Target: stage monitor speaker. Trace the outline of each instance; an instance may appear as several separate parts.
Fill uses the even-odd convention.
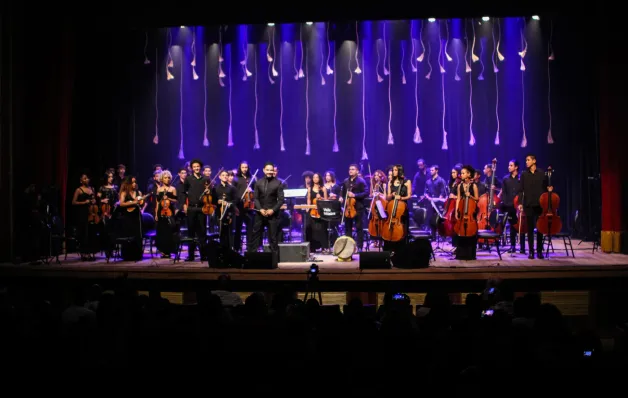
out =
[[[274,257],[272,252],[246,252],[244,258],[244,262],[243,269],[277,269],[277,262]]]
[[[230,248],[226,248],[216,241],[210,240],[205,248],[207,255],[208,266],[212,268],[242,268],[245,262],[244,257]]]
[[[306,262],[310,256],[310,242],[304,242],[300,243],[287,243],[279,244],[279,262],[294,262],[298,263],[302,262]],[[267,243],[264,247],[264,252],[269,253],[270,251],[270,247]]]
[[[391,261],[391,253],[387,251],[380,252],[361,252],[359,256],[359,269],[391,269],[392,266]]]
[[[427,239],[416,239],[409,243],[399,252],[392,257],[392,264],[397,268],[406,268],[410,269],[419,268],[428,268],[430,259],[432,255],[432,249],[430,241]]]

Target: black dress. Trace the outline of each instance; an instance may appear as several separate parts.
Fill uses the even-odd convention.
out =
[[[98,240],[97,228],[99,227],[95,223],[88,221],[90,204],[76,205],[76,219],[75,223],[76,227],[76,237],[79,244],[79,249],[82,256],[88,255],[92,255],[98,251],[97,238]],[[93,194],[89,194],[84,191],[82,187],[78,189],[82,192],[77,197],[77,202],[84,202],[93,198]]]
[[[110,206],[110,210],[109,217],[107,217],[103,214],[101,214],[102,223],[102,227],[100,230],[100,242],[102,249],[106,252],[109,257],[113,248],[114,232],[113,228],[112,215],[115,205],[118,200],[118,187],[112,184],[112,188],[107,188],[103,186],[99,187],[100,203],[101,212],[103,204],[102,199],[108,199],[108,203]]]
[[[121,250],[121,255],[124,261],[140,261],[143,257],[142,233],[141,210],[138,204],[133,206],[121,208],[121,238],[135,238],[123,244]],[[134,197],[129,194],[125,198],[125,202],[130,202],[134,200]],[[136,195],[140,196],[140,193],[136,191]],[[132,207],[133,211],[129,211]]]
[[[401,221],[404,227],[405,231],[405,237],[399,241],[395,242],[387,241],[384,240],[384,251],[388,251],[397,252],[403,248],[407,242],[409,238],[409,209],[408,204],[406,200],[399,200],[399,202],[404,202],[406,206],[405,212],[401,216]],[[401,188],[398,194],[402,197],[406,197],[408,194],[408,190],[404,180],[401,184]],[[393,195],[397,194],[397,189],[399,189],[399,186],[394,186],[392,182],[390,188],[392,196]],[[383,222],[383,228],[387,228],[388,226],[387,222]],[[391,204],[394,200],[394,197],[390,202]],[[388,216],[391,217],[390,213]]]
[[[169,255],[178,252],[180,237],[180,226],[178,221],[174,214],[176,206],[173,202],[170,202],[171,216],[161,216],[162,206],[162,201],[166,195],[171,200],[176,200],[177,196],[173,193],[163,191],[158,193],[156,200],[157,212],[158,219],[157,224],[155,242],[158,251],[164,254]]]
[[[307,239],[310,243],[310,251],[316,251],[319,249],[325,249],[329,248],[329,241],[327,227],[327,222],[318,217],[312,217],[308,211],[308,230],[305,232],[308,234]],[[309,197],[310,195],[310,203],[313,203],[314,199],[316,199],[317,194],[323,194],[322,187],[318,192],[314,192],[314,190],[310,190]]]
[[[477,233],[476,235],[468,237],[457,236],[456,241],[456,247],[455,258],[459,260],[476,260],[477,240]],[[463,190],[463,184],[459,184],[457,188],[461,193],[460,197],[464,199]],[[469,192],[473,193],[476,183],[472,182],[469,186]],[[477,207],[476,210],[473,215],[472,215],[474,219],[477,219]]]

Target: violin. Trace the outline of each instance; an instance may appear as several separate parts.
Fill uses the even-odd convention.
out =
[[[393,242],[397,242],[405,238],[406,234],[406,229],[401,219],[407,210],[407,203],[395,197],[395,199],[387,203],[386,211],[390,216],[386,227],[381,230],[381,238],[387,241]],[[403,182],[401,180],[395,196],[400,195],[401,187],[403,186]]]
[[[217,176],[219,176],[224,168],[222,166],[221,168],[211,181],[205,181],[205,189],[207,192],[203,194],[202,199],[203,206],[202,209],[202,214],[212,216],[215,211],[215,206],[213,203],[213,198],[211,192],[211,188]]]
[[[518,231],[519,236],[522,232],[527,233],[528,228],[527,223],[527,219],[524,211],[520,211],[518,208],[520,203],[519,198],[518,194],[514,199],[513,203],[516,210],[517,220],[515,224],[510,226]]]
[[[458,218],[454,228],[456,235],[463,237],[467,237],[476,236],[478,229],[478,224],[477,219],[473,216],[477,208],[477,203],[471,197],[466,195],[470,186],[464,187],[463,184],[463,189],[465,193],[464,199],[460,200],[457,211],[458,213]]]
[[[110,203],[102,203],[101,206],[101,211],[102,217],[107,219],[111,218],[111,207]]]
[[[136,197],[136,199],[138,202],[138,204],[136,204],[140,207],[144,205],[146,199],[152,195],[153,194],[152,192],[148,194],[142,197],[143,196]],[[127,212],[133,212],[136,208],[136,206],[131,206],[127,207]]]
[[[347,193],[345,199],[345,205],[344,212],[343,214],[344,218],[352,219],[356,217],[357,213],[356,206],[356,199],[353,197],[348,197],[348,193],[352,191],[353,187],[353,184],[351,184],[349,190],[347,190]]]
[[[536,226],[539,233],[546,235],[557,235],[562,229],[562,222],[560,218],[557,214],[560,202],[560,197],[556,193],[547,191],[542,194],[539,200],[541,206],[543,210],[541,215],[538,218]],[[548,178],[548,186],[552,186],[551,181],[552,171],[553,173],[552,167],[549,165],[546,173]]]
[[[100,223],[101,220],[99,214],[99,210],[98,206],[94,203],[90,203],[88,211],[88,222],[96,224]],[[95,196],[92,192],[91,198],[91,202],[95,200]],[[93,193],[93,188],[92,191]]]
[[[245,191],[241,199],[243,203],[243,209],[249,210],[253,210],[255,205],[254,202],[254,194],[250,189],[251,184],[256,178],[256,174],[257,174],[259,170],[260,169],[256,170],[253,176],[249,182]]]
[[[160,215],[163,217],[170,217],[173,215],[171,207],[171,202],[166,193],[163,197],[160,203]]]
[[[320,218],[320,214],[317,207],[310,209],[310,216],[313,218]],[[317,200],[318,200],[315,196],[315,198],[311,200],[311,205],[317,206]]]

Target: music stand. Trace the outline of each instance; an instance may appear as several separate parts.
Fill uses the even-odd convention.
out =
[[[317,209],[319,213],[322,220],[327,222],[328,244],[328,251],[331,251],[331,233],[333,230],[331,227],[331,222],[341,221],[342,215],[342,210],[340,201],[336,200],[317,200]],[[338,233],[337,229],[335,233]]]
[[[308,191],[307,188],[300,188],[296,189],[284,189],[284,199],[289,199],[294,200],[299,199],[305,199]],[[304,214],[303,217],[302,232],[301,241],[303,242],[305,241],[306,221],[306,214]]]

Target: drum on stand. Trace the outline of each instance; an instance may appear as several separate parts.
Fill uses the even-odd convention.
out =
[[[346,236],[340,236],[335,242],[333,248],[333,252],[334,256],[337,256],[337,261],[345,262],[353,260],[353,255],[357,253],[358,248],[355,240],[350,237]]]

